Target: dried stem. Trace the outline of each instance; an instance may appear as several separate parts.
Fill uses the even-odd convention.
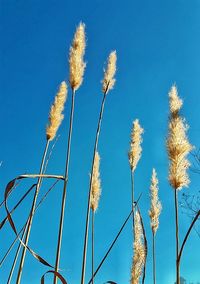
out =
[[[32,185],[27,191],[16,204],[13,208],[14,209],[11,209],[9,213],[12,214],[17,208],[21,203],[27,196],[32,190],[34,188]],[[2,228],[5,224],[8,219],[8,216],[6,216],[2,221],[0,224],[0,229],[2,229]]]
[[[108,249],[106,253],[102,259],[100,263],[95,271],[93,275],[93,279],[94,278],[100,269],[106,259],[111,251],[116,242],[123,230],[128,221],[133,213],[133,211],[137,205],[140,199],[142,194],[140,194],[139,198],[137,200],[134,204],[132,209],[131,210],[129,214],[122,225],[116,236],[111,244]],[[92,277],[88,283],[89,284],[93,283],[92,282]]]
[[[24,229],[26,225],[27,224],[29,219],[28,219],[25,224],[21,229],[18,234],[14,240],[11,244],[6,253],[3,257],[0,262],[0,267],[2,266],[5,260],[9,254],[16,242],[18,240],[21,233]],[[46,198],[47,196],[50,192],[55,186],[59,181],[60,180],[56,180],[53,184],[49,189],[43,196],[40,200],[38,204],[35,209],[35,213],[36,211],[42,203]]]
[[[133,228],[133,239],[134,237],[134,171],[131,170],[131,193],[132,207],[133,214],[132,215],[132,220],[133,224],[132,222]]]
[[[196,215],[191,224],[186,234],[180,249],[178,257],[178,262],[180,266],[180,262],[183,250],[187,240],[193,227],[195,223],[198,219],[200,215],[200,210],[199,210]]]
[[[179,251],[179,230],[178,213],[178,198],[177,189],[174,189],[174,194],[175,210],[175,217],[176,233],[176,283],[179,284],[180,284],[180,262],[178,261]]]
[[[20,251],[22,245],[20,242],[17,248],[13,262],[9,275],[7,282],[7,284],[10,284],[12,279],[12,277],[17,261]],[[23,232],[21,238],[22,242],[23,241],[25,236],[28,225],[28,223],[29,219],[28,219],[24,227]]]
[[[94,225],[95,213],[93,209],[92,212],[92,284],[94,284],[94,276],[93,278],[94,272]]]
[[[156,261],[155,246],[155,235],[153,231],[152,230],[152,234],[153,248],[153,252],[152,250],[153,254],[153,283],[156,284]]]
[[[107,90],[106,90],[103,96],[100,112],[99,117],[97,128],[95,141],[93,155],[91,172],[90,185],[89,184],[88,201],[87,208],[86,219],[85,232],[84,243],[83,254],[82,265],[81,284],[84,284],[85,280],[86,259],[87,252],[88,236],[89,221],[90,211],[91,193],[92,183],[92,179],[94,167],[95,154],[97,150],[98,143],[101,126],[103,116],[104,108],[106,97]]]
[[[67,193],[68,173],[69,169],[69,165],[71,148],[71,144],[73,125],[74,112],[75,100],[75,92],[72,88],[72,99],[70,117],[70,121],[68,137],[68,142],[67,149],[66,160],[65,177],[63,190],[62,201],[60,216],[60,221],[59,226],[58,237],[57,246],[56,257],[55,268],[55,272],[58,272],[60,260],[60,255],[62,240],[63,226],[65,210],[66,197]],[[54,284],[57,284],[57,277],[55,274],[54,279]]]
[[[37,183],[35,192],[34,196],[30,213],[30,218],[28,222],[27,230],[25,238],[25,242],[24,243],[26,247],[27,246],[28,245],[29,237],[30,235],[33,218],[36,205],[36,203],[39,191],[42,179],[42,177],[39,177]],[[23,249],[19,267],[16,284],[20,284],[21,283],[21,279],[23,268],[24,263],[26,254],[26,248],[25,246],[24,248]],[[48,149],[49,145],[49,140],[47,140],[46,143],[42,159],[41,163],[40,170],[39,174],[42,174]]]

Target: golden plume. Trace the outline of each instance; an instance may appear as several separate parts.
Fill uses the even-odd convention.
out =
[[[101,185],[100,174],[99,169],[100,157],[97,151],[95,154],[94,165],[92,179],[91,196],[91,200],[90,205],[93,211],[95,212],[97,210],[99,202],[99,200],[101,193]]]
[[[152,177],[151,182],[150,190],[151,194],[151,206],[149,212],[149,214],[151,222],[151,226],[153,233],[154,234],[155,234],[158,228],[159,224],[159,216],[161,212],[162,208],[161,204],[158,198],[158,182],[157,175],[155,169],[153,169]]]
[[[75,92],[80,86],[82,84],[85,67],[86,65],[83,58],[85,53],[85,45],[86,47],[85,38],[85,25],[82,23],[80,23],[76,30],[70,51],[69,59],[70,71],[70,77],[69,79],[71,87]]]
[[[169,125],[169,132],[167,142],[167,146],[168,154],[170,162],[169,173],[169,182],[173,188],[179,190],[183,187],[187,187],[190,182],[189,177],[187,171],[190,165],[189,161],[187,160],[187,156],[193,148],[189,142],[186,133],[188,129],[188,125],[186,124],[184,119],[180,116],[179,112],[182,105],[182,100],[178,96],[177,88],[173,85],[169,93],[170,114]]]
[[[133,125],[131,133],[130,150],[128,154],[129,159],[129,163],[132,171],[134,171],[136,168],[138,161],[140,160],[142,149],[141,145],[142,141],[142,137],[141,137],[144,131],[142,127],[140,126],[139,121],[137,118],[133,123]]]
[[[104,77],[102,81],[102,92],[106,94],[110,91],[109,90],[113,89],[114,85],[116,81],[116,79],[114,78],[116,71],[116,64],[117,58],[116,51],[112,51],[109,56],[107,62],[107,67],[104,71]]]
[[[65,81],[63,81],[60,85],[59,89],[55,97],[55,99],[53,104],[51,107],[49,115],[49,122],[46,129],[46,134],[47,140],[53,140],[56,135],[58,129],[64,117],[64,116],[62,113],[64,109],[65,102],[67,98],[67,85]]]
[[[144,240],[142,227],[139,213],[136,211],[134,218],[134,231],[135,235],[134,244],[134,254],[132,263],[131,274],[131,278],[130,283],[133,284],[139,284],[139,281],[143,271],[143,269],[145,262],[146,253],[144,244]]]

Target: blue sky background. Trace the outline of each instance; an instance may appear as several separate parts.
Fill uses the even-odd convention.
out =
[[[102,96],[101,91],[101,82],[104,63],[110,51],[116,48],[118,58],[117,67],[116,86],[107,98],[99,146],[101,162],[102,195],[96,218],[96,266],[130,210],[130,174],[127,156],[132,122],[137,117],[145,129],[142,158],[137,168],[135,178],[137,197],[142,191],[141,208],[144,219],[149,245],[146,284],[152,283],[151,233],[148,216],[150,179],[153,166],[157,170],[160,183],[160,196],[163,206],[157,238],[157,284],[173,284],[175,277],[175,252],[174,211],[173,192],[167,181],[168,165],[165,143],[167,132],[168,108],[168,92],[173,82],[177,84],[180,96],[184,99],[183,113],[190,127],[189,134],[190,142],[198,148],[200,144],[199,110],[200,106],[200,19],[200,0],[137,1],[91,0],[80,1],[48,0],[0,0],[0,110],[1,136],[0,159],[3,163],[0,169],[0,196],[2,201],[6,183],[16,176],[23,173],[37,173],[45,141],[45,129],[47,122],[49,109],[60,82],[68,79],[68,53],[75,28],[81,20],[86,24],[87,46],[85,59],[87,64],[83,85],[77,93],[66,212],[61,260],[61,267],[68,282],[72,284],[80,281],[84,228],[89,177],[96,124]],[[60,209],[62,185],[60,184],[48,197],[35,216],[29,245],[51,263],[55,262],[55,247]],[[131,222],[130,221],[96,279],[96,284],[112,280],[120,284],[129,283],[132,252]],[[190,283],[200,281],[200,253],[199,238],[193,230],[184,251],[181,268],[181,273]],[[60,136],[52,155],[47,172],[64,174],[70,103],[70,94],[65,111],[65,119],[59,131]],[[39,283],[40,276],[48,269],[27,255],[22,284]],[[7,223],[0,235],[0,254],[2,258],[14,235]],[[13,216],[18,228],[25,222],[31,200],[29,197]],[[8,258],[0,271],[0,282],[5,284],[13,257],[13,252]],[[191,173],[191,186],[184,191],[194,194],[199,190],[200,176]],[[180,214],[180,233],[182,239],[190,223],[187,216]],[[26,189],[26,182],[12,196],[8,204],[10,208]],[[91,269],[89,264],[86,275],[88,280],[91,274]],[[45,192],[49,184],[44,182],[41,192]],[[6,213],[1,208],[1,220]],[[53,283],[50,276],[46,283]]]

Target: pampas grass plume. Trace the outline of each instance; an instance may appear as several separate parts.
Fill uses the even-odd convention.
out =
[[[69,79],[71,87],[75,92],[80,86],[82,84],[85,67],[86,65],[83,58],[85,53],[86,40],[85,39],[85,25],[82,23],[80,23],[76,30],[70,51],[69,59],[70,71],[70,77]]]
[[[53,104],[51,107],[49,115],[49,124],[47,125],[46,132],[46,136],[49,141],[53,140],[56,135],[58,129],[64,117],[64,116],[62,113],[64,109],[65,102],[67,98],[67,86],[66,82],[63,81],[60,85],[59,89],[55,97],[55,99]]]
[[[101,184],[99,168],[100,161],[100,157],[97,151],[95,154],[94,165],[92,179],[91,196],[91,200],[90,204],[91,208],[94,212],[97,210],[101,193]]]
[[[151,182],[150,190],[151,198],[151,206],[149,212],[150,219],[152,231],[154,235],[155,234],[158,228],[159,224],[159,216],[161,212],[162,208],[161,204],[158,198],[158,182],[157,175],[155,169],[153,169],[152,177]]]
[[[106,94],[107,93],[114,87],[116,80],[114,77],[116,72],[116,64],[117,58],[116,51],[112,51],[109,56],[108,59],[107,63],[107,67],[104,71],[104,77],[102,81],[102,92]]]
[[[130,150],[128,154],[130,167],[133,172],[135,170],[139,160],[140,160],[142,149],[141,145],[142,141],[142,135],[144,131],[142,127],[140,126],[139,121],[137,118],[133,123],[133,125],[131,133]]]
[[[193,148],[189,142],[186,133],[188,129],[188,125],[186,124],[184,119],[180,116],[179,112],[182,105],[182,100],[178,96],[177,88],[173,85],[169,93],[170,114],[169,127],[169,132],[167,142],[167,146],[168,154],[170,162],[169,173],[169,181],[171,185],[174,189],[180,190],[184,187],[187,187],[190,181],[187,171],[190,165],[189,160],[188,162],[187,156]]]
[[[136,211],[134,218],[134,230],[135,234],[134,245],[134,254],[132,263],[131,274],[131,278],[130,283],[133,284],[139,284],[139,281],[142,274],[145,261],[145,248],[143,240],[143,235],[141,222],[139,213]]]

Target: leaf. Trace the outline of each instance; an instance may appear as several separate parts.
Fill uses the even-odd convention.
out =
[[[58,272],[51,270],[47,271],[42,277],[41,280],[41,284],[45,284],[45,275],[46,275],[51,273],[55,275],[60,279],[63,284],[67,284],[67,282],[62,275]]]

